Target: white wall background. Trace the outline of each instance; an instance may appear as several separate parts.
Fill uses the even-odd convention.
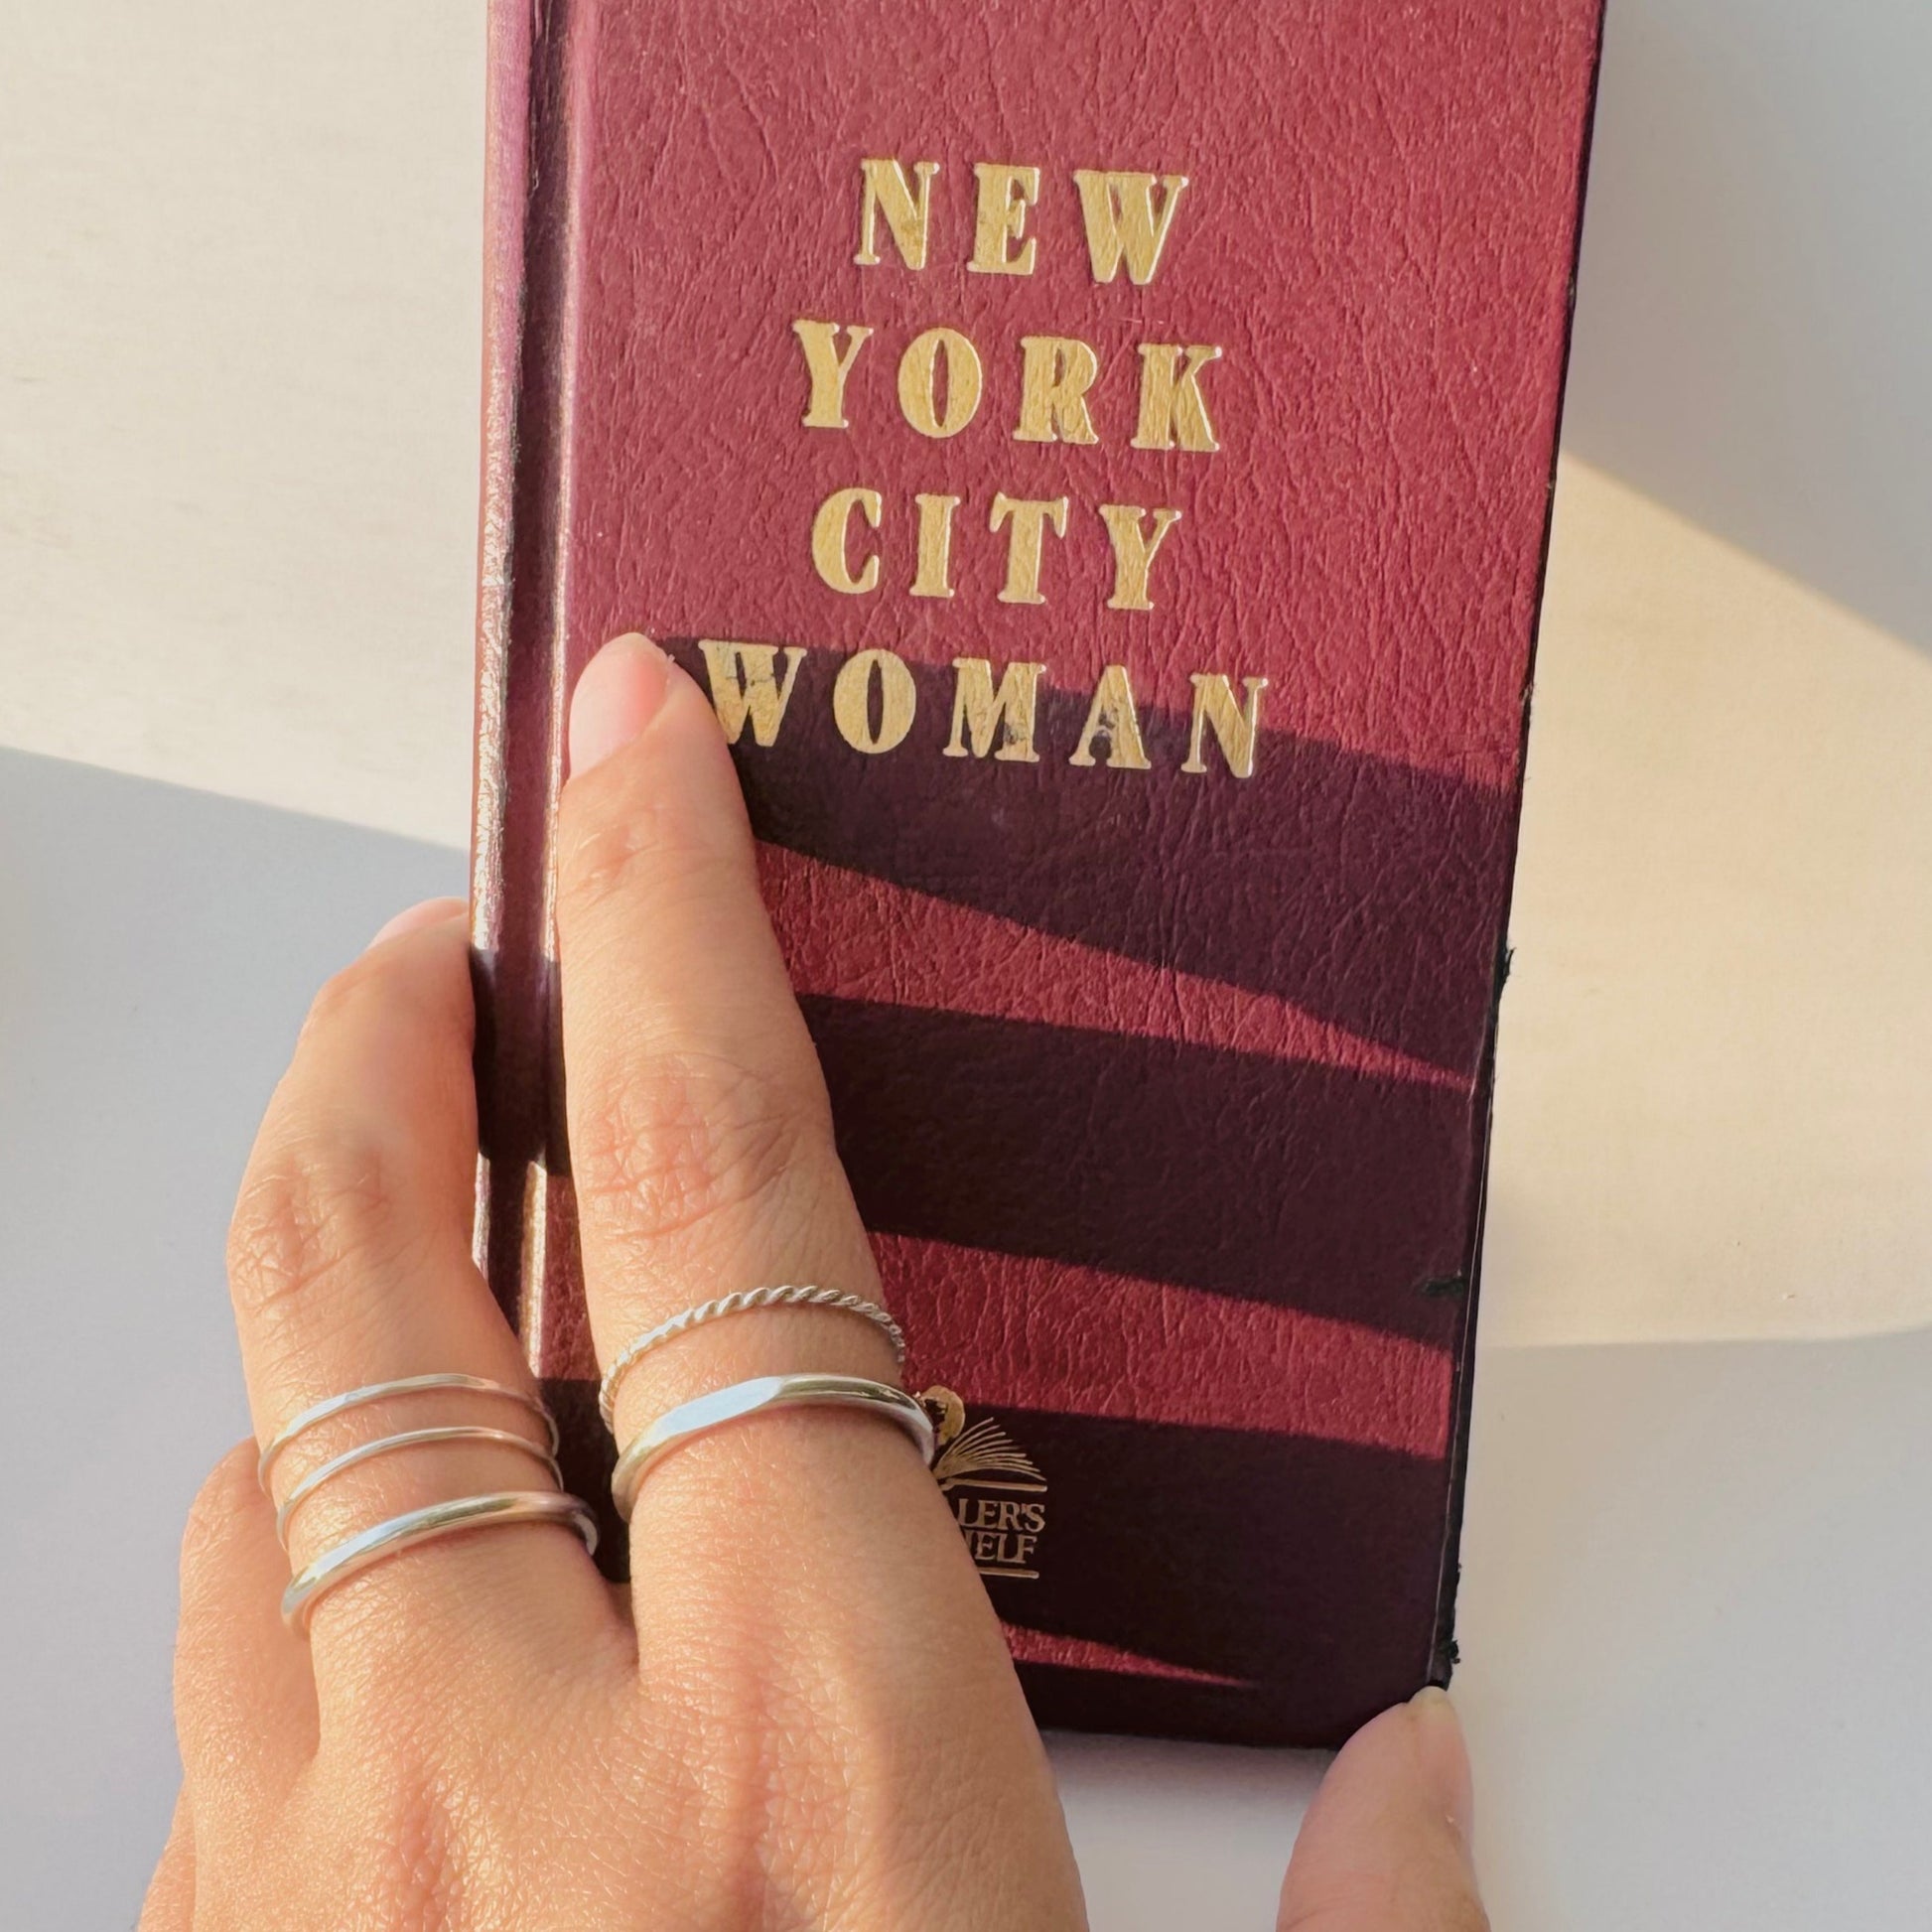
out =
[[[1567,430],[1571,449],[1922,647],[1932,649],[1932,132],[1926,82],[1932,71],[1932,9],[1921,0],[1610,0]]]

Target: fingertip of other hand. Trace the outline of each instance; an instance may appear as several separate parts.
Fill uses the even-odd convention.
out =
[[[1461,1725],[1451,1700],[1443,1688],[1432,1685],[1417,1693],[1406,1708],[1419,1779],[1466,1847],[1472,1840],[1473,1787],[1471,1765]]]
[[[1472,1809],[1470,1767],[1458,1718],[1447,1694],[1433,1687],[1369,1722],[1340,1750],[1306,1818],[1284,1885],[1278,1932],[1423,1932],[1423,1928],[1479,1928],[1487,1925],[1476,1890],[1470,1840]]]
[[[1344,1746],[1330,1775],[1347,1791],[1373,1791],[1397,1798],[1413,1816],[1446,1820],[1462,1846],[1469,1845],[1472,1808],[1471,1769],[1459,1719],[1446,1691],[1430,1685],[1405,1704],[1391,1708],[1362,1727]]]

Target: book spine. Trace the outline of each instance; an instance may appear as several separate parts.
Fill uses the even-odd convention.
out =
[[[485,158],[482,434],[476,680],[476,729],[471,849],[473,943],[485,962],[498,950],[503,896],[504,768],[518,372],[524,288],[524,229],[529,184],[529,71],[532,22],[527,0],[492,0],[488,21]]]
[[[480,1153],[475,1254],[494,1295],[523,1336],[533,1370],[548,1386],[580,1353],[582,1317],[561,1124],[561,1060],[549,879],[554,813],[563,775],[567,641],[562,624],[571,424],[574,229],[571,90],[585,55],[569,0],[492,0],[489,31],[483,493],[481,508],[472,878],[472,942],[478,1009],[477,1057]]]

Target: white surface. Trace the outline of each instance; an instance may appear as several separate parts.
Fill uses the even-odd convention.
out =
[[[396,903],[461,884],[475,488],[481,29],[471,0],[345,0],[321,11],[69,0],[9,18],[0,106],[0,742],[436,841],[445,849],[32,759],[0,758],[0,1210],[11,1365],[0,1454],[40,1487],[0,1548],[0,1922],[56,1931],[127,1921],[172,1798],[166,1687],[175,1529],[200,1470],[244,1426],[218,1279],[221,1226],[246,1140],[310,988]],[[1500,1928],[1922,1928],[1931,1896],[1932,1707],[1918,1641],[1932,1564],[1922,1473],[1932,1447],[1932,1188],[1927,1144],[1932,661],[1579,465],[1560,502],[1504,1030],[1457,1691],[1477,1748],[1483,1863]],[[1932,14],[1897,0],[1613,0],[1574,389],[1581,446],[1927,643],[1928,276],[1918,102]],[[1305,1759],[1084,1741],[1056,1746],[1099,1932],[1261,1927],[1313,1767]]]

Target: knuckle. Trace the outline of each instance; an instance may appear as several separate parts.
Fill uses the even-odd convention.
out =
[[[369,1001],[379,996],[386,977],[386,962],[378,955],[365,955],[335,973],[322,986],[313,999],[302,1029],[304,1038],[318,1033],[332,1032],[353,1018]]]
[[[462,1861],[457,1854],[449,1809],[426,1780],[416,1780],[394,1792],[382,1887],[392,1911],[379,1922],[404,1927],[445,1927],[459,1922],[463,1904]]]
[[[364,1712],[323,1756],[342,1814],[353,1820],[357,1856],[346,1886],[359,1908],[344,1917],[346,1924],[419,1929],[523,1923],[504,1892],[503,1852],[542,1791],[551,1786],[559,1752],[582,1748],[582,1707],[572,1706],[570,1720],[524,1706],[518,1721],[518,1749],[506,1752],[503,1742],[504,1683],[492,1673],[497,1660],[467,1647],[450,1661],[451,1683],[443,1696],[394,1696],[380,1713]],[[483,1686],[474,1681],[480,1660],[486,1671]]]
[[[570,815],[561,865],[566,907],[591,910],[633,896],[640,873],[659,864],[667,845],[664,803],[647,792],[619,811],[582,811]]]
[[[238,1521],[256,1504],[256,1447],[252,1440],[235,1445],[212,1468],[191,1503],[182,1540],[181,1563],[185,1600],[191,1593],[190,1586],[232,1538]]]
[[[290,1319],[328,1294],[347,1270],[380,1257],[395,1238],[401,1180],[393,1154],[363,1137],[337,1134],[284,1140],[258,1153],[243,1182],[229,1229],[226,1266],[237,1313],[267,1327]]]
[[[397,951],[378,947],[343,968],[324,983],[312,1001],[301,1031],[302,1044],[353,1037],[369,1040],[387,1023],[395,1023],[437,1044],[467,1042],[473,1032],[474,1012],[466,936],[453,924],[446,935],[449,944],[440,950]]]
[[[471,1808],[465,1796],[416,1749],[403,1746],[359,1750],[354,1767],[352,1809],[357,1815],[360,1856],[349,1883],[357,1908],[348,1922],[424,1932],[466,1923],[464,1815]]]
[[[623,1068],[596,1084],[573,1110],[572,1169],[580,1203],[637,1238],[656,1239],[681,1234],[721,1215],[740,1213],[778,1193],[797,1173],[813,1170],[831,1148],[830,1120],[823,1096],[799,1091],[777,1078],[716,1055],[676,1053],[653,1056],[643,1068]]]
[[[650,782],[626,782],[613,761],[590,775],[606,782],[594,800],[566,791],[560,848],[561,897],[559,914],[566,927],[581,919],[595,923],[606,910],[646,905],[661,909],[667,895],[710,889],[746,890],[754,884],[749,841],[744,829],[716,811],[697,810],[685,792]]]

